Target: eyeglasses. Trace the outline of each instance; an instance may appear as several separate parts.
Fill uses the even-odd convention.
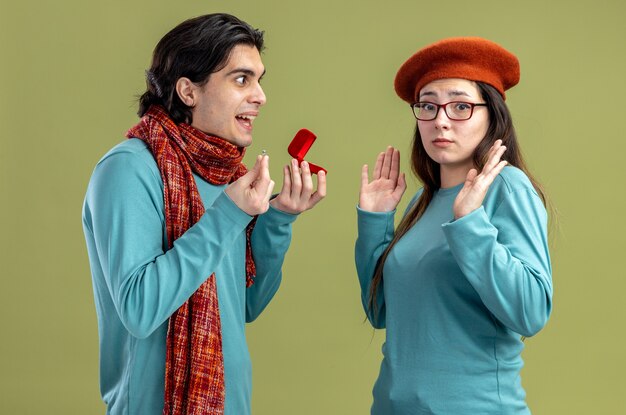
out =
[[[474,107],[479,106],[487,106],[487,103],[474,103],[457,101],[453,101],[445,104],[438,104],[430,102],[418,102],[411,105],[412,110],[416,119],[423,121],[427,121],[434,120],[437,116],[440,108],[443,108],[448,118],[456,121],[467,120],[471,118],[473,114]]]

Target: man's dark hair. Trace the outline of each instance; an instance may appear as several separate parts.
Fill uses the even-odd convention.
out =
[[[256,47],[259,52],[263,51],[264,32],[253,28],[233,15],[219,13],[200,16],[184,21],[165,35],[156,46],[153,55],[151,67],[146,73],[147,91],[140,96],[138,115],[143,116],[151,105],[162,105],[175,123],[184,122],[190,124],[192,120],[192,109],[182,102],[175,90],[178,79],[184,76],[199,86],[206,84],[210,75],[222,69],[227,63],[233,48],[241,43]]]

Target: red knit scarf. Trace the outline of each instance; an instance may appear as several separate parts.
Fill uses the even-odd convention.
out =
[[[201,218],[205,210],[192,174],[194,172],[210,183],[217,185],[230,183],[247,173],[242,161],[245,150],[219,138],[207,135],[187,124],[175,124],[160,106],[152,106],[137,125],[130,129],[125,136],[129,138],[137,137],[146,143],[155,158],[163,180],[165,215],[169,248],[173,247],[173,242]],[[170,318],[166,346],[165,403],[163,415],[178,415],[223,414],[225,394],[221,328],[215,274],[212,274],[198,289]],[[246,257],[246,286],[252,285],[255,270],[250,241],[254,221],[246,229],[247,242]]]

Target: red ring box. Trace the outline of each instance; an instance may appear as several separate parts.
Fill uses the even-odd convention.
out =
[[[288,147],[288,153],[300,163],[304,162],[304,158],[316,139],[316,135],[307,129],[300,129],[296,134]],[[308,162],[312,174],[317,174],[320,170],[327,174],[327,170],[315,164]]]

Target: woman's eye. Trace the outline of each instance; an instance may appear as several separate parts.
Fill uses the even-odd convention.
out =
[[[435,107],[433,104],[427,103],[422,103],[424,104],[420,104],[421,109],[424,111],[434,111]]]
[[[470,105],[466,103],[457,103],[456,105],[456,109],[460,111],[466,111],[470,109]]]

